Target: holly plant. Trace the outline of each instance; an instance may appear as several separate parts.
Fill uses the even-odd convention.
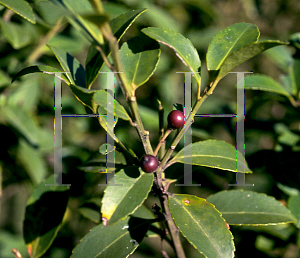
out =
[[[244,226],[264,226],[298,222],[292,212],[273,197],[248,190],[229,190],[217,192],[205,199],[195,195],[168,191],[171,185],[176,184],[185,176],[183,171],[177,171],[178,178],[167,177],[178,168],[175,163],[205,167],[242,174],[252,172],[243,158],[243,154],[232,145],[224,141],[210,139],[194,142],[179,149],[179,142],[191,129],[197,112],[201,111],[201,106],[214,91],[223,77],[244,62],[271,48],[289,43],[276,40],[259,40],[260,32],[255,24],[245,23],[234,24],[217,33],[210,43],[206,55],[206,67],[202,66],[199,55],[192,43],[185,36],[166,28],[150,27],[142,28],[140,34],[126,41],[120,46],[120,41],[131,25],[148,10],[140,9],[127,12],[110,20],[99,0],[87,1],[74,1],[81,4],[77,6],[71,1],[52,1],[57,8],[65,13],[67,21],[75,27],[90,43],[84,67],[74,56],[64,50],[49,44],[48,46],[58,60],[62,70],[46,65],[37,65],[26,67],[15,75],[13,81],[31,73],[53,74],[69,86],[78,101],[85,107],[87,114],[94,116],[110,138],[114,140],[114,144],[105,144],[100,146],[100,151],[108,156],[113,153],[112,163],[104,161],[84,164],[80,168],[87,172],[105,173],[110,180],[106,183],[101,203],[95,201],[94,205],[100,206],[101,219],[96,220],[91,208],[86,208],[86,216],[98,224],[87,233],[73,250],[71,258],[94,257],[129,257],[146,237],[159,237],[162,243],[160,251],[164,257],[170,257],[170,248],[166,249],[166,245],[172,248],[178,258],[187,257],[183,247],[184,237],[199,253],[199,257],[218,258],[234,258],[235,246],[229,225]],[[174,103],[175,109],[170,112],[166,122],[163,115],[164,107],[159,100],[153,99],[153,106],[158,106],[159,126],[159,142],[150,142],[150,132],[146,130],[138,106],[137,89],[144,87],[156,70],[160,57],[162,44],[169,47],[182,63],[182,69],[190,74],[197,90],[193,91],[191,109]],[[24,224],[24,237],[30,257],[42,257],[54,240],[66,214],[68,202],[68,193],[73,186],[53,184],[55,177],[51,176],[34,189],[27,203]],[[136,152],[126,145],[114,132],[121,120],[135,128],[140,140],[140,150]],[[107,76],[107,85],[111,74],[116,81],[116,87],[120,88],[124,96],[124,103],[115,98],[115,92],[104,84],[101,89],[91,88],[99,76]],[[252,84],[265,85],[267,78],[255,76],[248,79]],[[146,205],[149,195],[154,196],[158,199],[150,208]],[[267,85],[270,90],[278,88],[278,84],[272,83]],[[201,78],[204,73],[208,74],[208,80]],[[296,87],[292,86],[291,92],[296,94]],[[113,123],[109,122],[109,116],[114,118]],[[242,160],[242,166],[236,164]],[[291,97],[292,103],[297,103]]]

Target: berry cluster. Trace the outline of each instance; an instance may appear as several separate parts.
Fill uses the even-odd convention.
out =
[[[158,167],[159,163],[157,157],[156,157],[152,155],[147,154],[143,156],[140,162],[141,169],[145,172],[148,173],[152,173],[156,171]],[[170,112],[168,116],[168,127],[171,129],[178,129],[184,126],[185,121],[184,120],[184,115],[181,111],[177,110],[174,110]]]

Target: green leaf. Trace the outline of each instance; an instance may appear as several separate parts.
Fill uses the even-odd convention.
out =
[[[29,145],[25,140],[21,139],[19,143],[20,144],[18,148],[18,157],[26,170],[33,184],[36,185],[40,183],[45,177],[47,173],[47,165],[40,151],[37,149]]]
[[[92,110],[93,110],[93,97],[95,93],[99,91],[100,90],[92,90],[81,87],[76,85],[70,84],[70,87],[72,91],[75,95],[78,100],[84,105],[88,107]]]
[[[93,99],[98,105],[102,107],[107,111],[107,96],[109,96],[109,103],[114,104],[114,108],[109,109],[109,111],[112,110],[114,110],[114,115],[124,120],[129,120],[130,118],[125,109],[119,102],[115,100],[113,96],[110,94],[108,94],[106,90],[100,90],[94,94]]]
[[[295,223],[298,228],[300,228],[300,195],[296,196],[293,195],[289,197],[287,204],[287,206],[293,215],[296,217],[297,221],[296,223]]]
[[[60,70],[50,66],[38,65],[36,66],[31,66],[23,69],[14,76],[12,80],[12,83],[16,80],[22,76],[33,73],[40,73],[51,74],[55,75],[56,72],[60,72],[61,73],[61,76],[57,76],[59,78],[65,82],[66,84],[70,85],[70,81],[69,80],[62,71],[60,71]]]
[[[234,52],[249,44],[257,41],[259,36],[259,31],[256,25],[245,23],[238,23],[230,26],[221,31],[214,37],[209,45],[208,50],[206,57],[207,63],[207,67],[208,71],[216,71],[220,70],[226,59]]]
[[[290,187],[286,185],[280,184],[282,183],[277,183],[277,187],[286,194],[290,196],[297,196],[299,195],[300,197],[300,191],[298,189]]]
[[[25,214],[25,218],[23,226],[23,231],[24,239],[29,249],[32,249],[32,258],[40,257],[45,253],[52,243],[56,236],[61,224],[67,206],[69,195],[69,186],[45,186],[45,184],[54,184],[54,176],[52,175],[45,181],[38,185],[38,186],[32,193],[27,203]]]
[[[113,151],[115,150],[113,149],[115,149],[113,145],[105,143],[106,144],[102,144],[99,148],[99,152],[103,155],[105,155]]]
[[[24,24],[19,24],[12,22],[6,22],[2,20],[0,20],[1,29],[3,33],[3,34],[7,40],[12,46],[15,49],[19,49],[24,47],[28,45],[32,42],[32,37],[30,32],[29,27]],[[26,33],[23,32],[26,31]]]
[[[245,89],[258,90],[271,92],[283,95],[289,97],[290,95],[285,89],[285,88],[273,79],[271,77],[264,75],[250,75],[246,77],[245,78]]]
[[[132,24],[142,13],[146,11],[146,9],[139,9],[137,10],[128,12],[121,15],[113,19],[109,23],[112,31],[118,42]],[[97,50],[91,45],[88,51],[86,62],[86,86],[87,84],[89,89],[96,78],[97,78],[98,74],[103,66],[104,62],[98,50]],[[110,50],[107,43],[102,47],[106,55],[109,56],[110,54]]]
[[[108,22],[109,19],[108,16],[104,15],[94,14],[89,14],[85,15],[81,15],[82,18],[98,26],[98,27],[102,25],[107,22]]]
[[[34,24],[35,24],[35,17],[32,9],[28,2],[24,0],[1,0],[0,3],[13,11],[25,19]]]
[[[95,14],[92,6],[89,1],[75,0],[61,0],[63,1],[59,1],[61,5],[65,10],[65,15],[73,26],[87,37],[89,41],[98,44],[103,44],[103,38],[102,33],[99,27],[92,22],[87,20],[80,15],[80,14],[87,15],[91,15]],[[102,16],[101,21],[103,21],[103,17]]]
[[[147,197],[151,189],[154,177],[152,173],[148,174],[141,171],[136,167],[127,167],[122,170],[115,175],[114,179],[116,184],[122,184],[123,186],[108,185],[104,192],[104,196],[102,200],[102,209],[101,207],[102,218],[104,225],[111,225],[124,218],[128,215],[133,213],[137,208],[141,206],[144,201]]]
[[[259,225],[272,225],[295,222],[295,218],[287,208],[285,207],[273,197],[263,194],[250,191],[236,190],[232,190],[228,191],[222,191],[212,195],[207,198],[207,201],[215,205],[216,208],[221,212],[227,223],[235,225],[250,225],[254,226]]]
[[[61,66],[66,73],[66,77],[68,78],[71,83],[82,87],[85,88],[85,71],[83,67],[79,62],[77,59],[72,56],[67,52],[61,49],[51,46],[48,45],[58,60]]]
[[[240,152],[232,145],[223,141],[215,140],[206,140],[204,141],[198,142],[190,144],[178,152],[176,156],[169,162],[169,166],[170,165],[177,162],[196,165],[215,168],[234,172],[247,173],[253,173],[248,167],[246,160],[244,164],[244,158]],[[240,166],[245,166],[245,171],[237,170],[237,162],[241,162]],[[192,156],[184,155],[185,150],[187,154],[188,153],[192,153]]]
[[[285,72],[288,72],[289,67],[293,60],[291,53],[288,47],[286,46],[278,46],[267,50],[263,53],[267,56],[272,59],[275,64]]]
[[[75,248],[72,252],[71,258],[79,258],[86,257],[93,258],[118,257],[127,257],[134,252],[136,248],[137,248],[147,232],[149,227],[149,222],[146,220],[133,217],[128,217],[123,220],[121,220],[115,224],[108,227],[106,227],[102,224],[95,227],[86,235],[81,240],[79,244]]]
[[[226,222],[222,217],[220,212],[211,204],[206,201],[206,200],[193,195],[181,194],[169,195],[169,208],[176,225],[181,232],[194,247],[208,258],[230,258],[234,257],[234,251],[235,249],[233,241],[233,236],[226,226]]]
[[[91,221],[98,224],[101,222],[101,216],[100,212],[101,200],[100,198],[93,198],[89,200],[84,204],[79,209],[80,214]]]
[[[230,72],[233,69],[241,64],[257,55],[270,48],[286,44],[289,44],[284,42],[273,40],[274,41],[269,40],[268,41],[258,42],[252,43],[232,53],[228,56],[227,57],[221,67],[218,75],[218,79],[220,79]]]
[[[39,145],[39,130],[38,126],[35,121],[29,113],[24,111],[23,109],[17,106],[11,106],[2,106],[1,108],[2,114],[8,123],[15,129],[32,145],[36,147],[40,146]]]
[[[189,39],[186,38],[182,35],[171,30],[151,27],[142,29],[142,32],[161,43],[166,45],[173,49],[182,62],[188,67],[193,74],[196,81],[199,86],[201,82],[201,78],[199,73],[200,71],[201,64],[199,56],[195,48],[192,44]]]
[[[300,91],[300,59],[298,58],[294,58],[293,61],[292,65],[291,65],[289,70],[292,84],[292,94],[295,96],[298,94],[296,93]]]
[[[136,37],[130,40],[123,44],[120,50],[120,57],[123,68],[123,71],[126,77],[128,82],[131,86],[133,91],[150,79],[156,68],[159,60],[160,53],[159,44],[155,41],[145,36],[140,37]]]
[[[291,35],[289,41],[290,39],[290,41],[296,48],[300,49],[300,32],[296,32],[298,33],[295,33]]]
[[[115,150],[115,165],[114,163],[115,168],[113,170],[111,167],[107,168],[106,161],[106,156],[104,155],[100,155],[100,158],[90,160],[77,168],[86,172],[97,173],[106,172],[106,170],[108,170],[107,172],[109,173],[115,170],[118,170],[116,171],[123,169],[126,165],[126,161],[123,154],[122,153]]]

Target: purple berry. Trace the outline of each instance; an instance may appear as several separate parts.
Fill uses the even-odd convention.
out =
[[[184,120],[184,114],[180,111],[178,110],[174,110],[170,112],[168,116],[168,121],[169,127],[174,129],[178,129],[184,126],[185,121]]]
[[[146,155],[143,156],[141,160],[141,168],[144,172],[149,173],[155,172],[158,167],[158,160],[155,156],[146,154]]]

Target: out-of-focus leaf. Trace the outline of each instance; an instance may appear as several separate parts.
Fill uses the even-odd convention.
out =
[[[200,59],[198,54],[195,48],[190,41],[182,35],[173,31],[168,29],[154,28],[149,27],[149,28],[142,29],[142,32],[161,43],[166,45],[173,49],[182,62],[190,69],[190,71],[194,73],[193,75],[198,85],[201,83],[201,78],[199,73],[201,65]]]
[[[300,59],[298,58],[296,58],[292,60],[294,61],[290,67],[290,74],[292,85],[292,93],[295,97],[297,94],[300,90]]]
[[[11,22],[6,22],[1,19],[0,21],[1,29],[3,33],[3,34],[7,40],[12,46],[14,49],[18,49],[22,48],[26,46],[32,42],[32,37],[30,32],[24,24],[19,24]],[[28,31],[25,34],[24,31]]]
[[[0,71],[0,88],[2,87],[10,84],[10,79],[8,75],[1,70]]]
[[[298,189],[287,186],[280,183],[277,184],[277,185],[279,189],[283,191],[286,194],[290,196],[297,196],[299,195],[300,197],[300,191]]]
[[[290,39],[289,39],[292,44],[299,49],[300,49],[300,32],[296,33],[295,33],[290,36]]]
[[[95,223],[99,224],[101,221],[101,216],[100,212],[101,200],[100,198],[93,198],[89,200],[84,204],[84,205],[79,208],[79,213],[80,211],[81,215]]]
[[[278,46],[269,49],[264,52],[264,54],[273,60],[283,71],[287,73],[290,65],[293,61],[293,59],[289,50],[287,46]]]
[[[128,217],[123,220],[118,221],[116,224],[107,227],[101,224],[93,228],[81,241],[75,248],[72,253],[71,258],[94,257],[99,257],[97,258],[106,257],[127,257],[135,251],[146,234],[148,230],[149,226],[149,222],[146,220],[133,217]]]
[[[115,184],[122,184],[123,186],[108,185],[104,192],[104,196],[102,200],[102,206],[101,210],[103,223],[106,225],[111,225],[131,214],[139,207],[141,206],[144,201],[147,197],[151,189],[154,177],[152,173],[145,173],[140,170],[136,167],[127,167],[122,170],[115,175],[114,180]]]
[[[221,214],[214,206],[203,199],[193,195],[181,194],[174,194],[169,196],[169,207],[173,218],[177,226],[181,232],[194,247],[208,258],[230,258],[234,257],[234,251],[235,249],[233,241],[233,237],[226,225],[226,221],[222,218]]]
[[[14,248],[18,250],[22,255],[22,258],[29,258],[29,256],[27,250],[26,245],[22,236],[13,234],[3,229],[1,230],[0,231],[0,247],[1,245],[0,252],[0,257],[13,257],[12,255],[12,251],[10,251]]]
[[[282,123],[278,123],[274,125],[275,132],[279,134],[278,140],[280,145],[281,144],[282,144],[290,146],[295,146],[300,139],[300,136],[290,131],[288,127]]]
[[[9,124],[13,127],[23,136],[27,139],[30,144],[36,147],[40,146],[39,145],[39,141],[38,137],[39,133],[39,129],[36,123],[30,115],[22,109],[17,106],[2,106],[1,109],[2,114]]]
[[[1,4],[12,10],[19,15],[30,22],[34,24],[35,24],[35,17],[32,9],[28,2],[24,0],[1,0],[0,3]]]
[[[23,235],[28,248],[32,253],[31,257],[36,258],[41,257],[45,253],[52,243],[56,236],[61,224],[67,206],[69,195],[69,186],[45,186],[45,184],[53,184],[54,180],[54,176],[53,175],[37,186],[37,188],[32,193],[27,203],[23,228]]]
[[[242,230],[247,230],[257,232],[257,234],[261,233],[262,232],[269,234],[283,240],[283,241],[287,241],[290,237],[295,232],[295,228],[293,225],[289,224],[278,224],[278,225],[258,226],[252,227],[254,226],[240,226],[239,229]]]
[[[30,178],[34,185],[36,185],[40,183],[45,177],[47,173],[46,164],[46,163],[39,150],[34,148],[28,144],[28,143],[23,140],[21,140],[18,149],[18,157],[26,170]]]
[[[253,173],[248,167],[246,161],[244,165],[244,159],[241,153],[235,149],[235,147],[230,144],[223,141],[215,140],[206,140],[199,142],[193,143],[187,146],[177,153],[177,155],[170,161],[170,165],[177,162],[196,165],[210,167],[234,172],[247,173]],[[237,171],[237,162],[242,162],[241,166],[245,166],[245,171]],[[192,157],[187,155],[184,153],[192,153]]]
[[[131,86],[132,90],[133,91],[146,82],[151,77],[155,70],[157,66],[159,59],[160,53],[159,44],[155,41],[145,36],[141,37],[136,37],[130,40],[123,44],[120,50],[120,57],[123,68],[123,71],[128,82]]]
[[[216,208],[221,212],[227,223],[237,225],[250,225],[254,226],[261,225],[274,225],[278,224],[295,222],[296,220],[292,213],[285,207],[273,197],[260,193],[250,191],[236,190],[231,190],[229,191],[222,191],[212,195],[207,198],[207,201],[215,205]]]
[[[295,223],[298,228],[300,228],[300,195],[296,196],[293,195],[289,197],[287,204],[287,206],[294,216],[296,217],[297,221],[296,223]]]

